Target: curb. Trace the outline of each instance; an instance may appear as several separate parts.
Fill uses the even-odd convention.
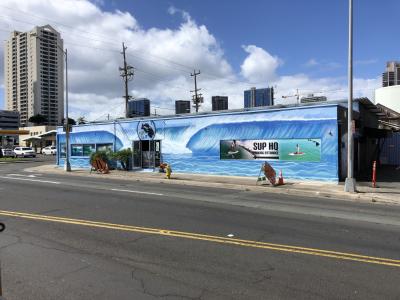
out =
[[[199,181],[176,178],[166,179],[162,177],[158,178],[148,177],[141,178],[132,176],[130,177],[117,174],[106,174],[107,178],[113,180],[129,180],[139,182],[155,182],[165,184],[185,185],[220,188],[244,191],[251,191],[269,193],[294,195],[308,197],[315,197],[347,201],[361,201],[363,202],[395,205],[399,205],[400,202],[374,194],[370,194],[368,195],[361,193],[348,194],[335,192],[315,191],[295,188],[290,188],[283,186],[278,186],[274,187],[266,185],[259,186],[243,184],[224,183],[218,182]],[[77,172],[66,173],[58,169],[46,169],[40,166],[23,169],[26,171],[72,176],[106,178],[104,174],[76,173]]]

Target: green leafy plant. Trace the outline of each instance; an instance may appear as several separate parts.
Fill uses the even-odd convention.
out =
[[[102,160],[107,163],[109,162],[111,154],[109,151],[95,151],[97,152],[93,152],[90,156],[90,162],[93,163],[96,159]]]
[[[120,162],[121,165],[124,170],[129,170],[129,161],[131,160],[132,156],[132,150],[129,148],[125,149],[123,149],[116,152],[112,153],[111,158]]]

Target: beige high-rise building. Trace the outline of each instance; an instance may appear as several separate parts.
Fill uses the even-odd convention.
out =
[[[58,125],[62,123],[64,108],[64,72],[63,41],[57,31],[49,25],[39,26],[28,32],[22,32],[14,31],[5,43],[4,60],[4,68],[5,72],[4,81],[5,88],[6,110],[20,111],[20,122],[21,126],[30,126],[28,120],[31,116],[39,114],[46,116],[48,121],[45,125]]]

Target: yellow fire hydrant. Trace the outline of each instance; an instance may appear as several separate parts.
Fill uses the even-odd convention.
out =
[[[168,179],[172,178],[171,177],[172,170],[169,164],[167,164],[165,168],[166,174],[166,178]]]

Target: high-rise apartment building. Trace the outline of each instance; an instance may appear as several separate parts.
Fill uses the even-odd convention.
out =
[[[382,86],[385,87],[389,86],[400,85],[400,62],[392,61],[388,61],[387,64],[385,72],[382,75]]]
[[[63,41],[57,31],[49,25],[37,26],[32,30],[27,32],[20,32],[16,31],[12,32],[10,38],[5,42],[4,61],[4,72],[6,109],[20,112],[20,120],[21,126],[29,126],[28,121],[31,116],[39,114],[44,115],[47,119],[47,125],[58,125],[62,123],[64,108],[64,96],[63,92],[64,88],[64,77],[63,72],[64,68],[63,59]]]
[[[138,98],[140,99],[130,100],[128,102],[128,117],[135,117],[150,116],[150,100],[146,98]]]
[[[228,96],[212,96],[212,111],[227,110],[228,110]]]
[[[274,87],[257,89],[254,87],[249,90],[244,91],[244,107],[247,108],[263,106],[269,106],[274,105],[274,92],[273,88]]]
[[[189,100],[176,100],[175,103],[175,113],[178,114],[190,113],[190,109],[191,103]]]

